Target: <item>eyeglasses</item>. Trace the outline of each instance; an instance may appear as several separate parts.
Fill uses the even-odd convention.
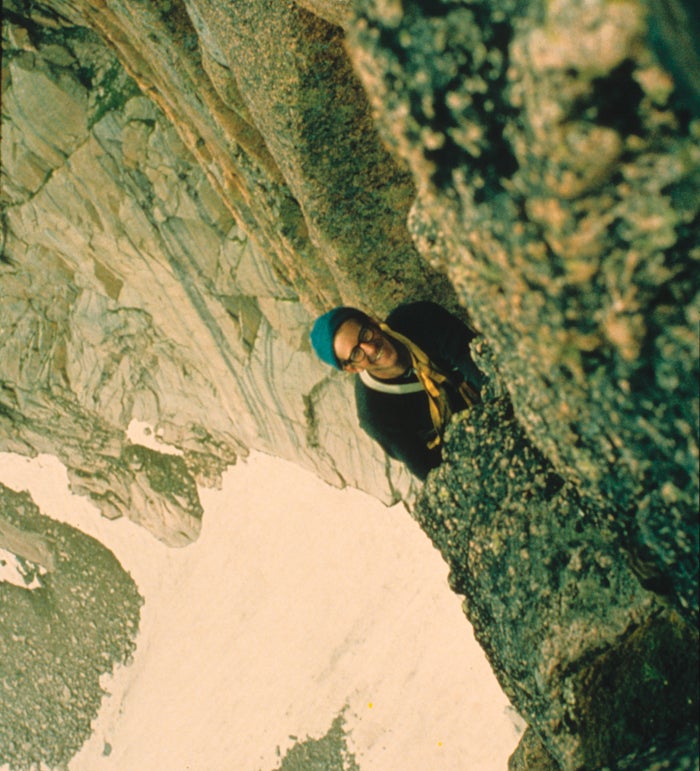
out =
[[[361,346],[376,341],[378,334],[378,330],[370,325],[363,325],[360,330],[358,337],[358,344],[352,350],[348,359],[341,361],[341,366],[344,367],[362,362],[366,357],[366,353]]]

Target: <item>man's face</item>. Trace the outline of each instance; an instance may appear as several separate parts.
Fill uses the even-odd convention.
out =
[[[348,372],[358,372],[365,370],[372,375],[381,379],[397,377],[407,369],[407,363],[403,361],[399,353],[390,338],[386,337],[375,323],[363,323],[356,319],[348,319],[339,328],[334,339],[334,351],[340,362],[349,362],[355,349],[362,351],[359,360],[346,364],[343,369]],[[364,329],[366,336],[372,338],[367,342],[362,342],[361,337]]]

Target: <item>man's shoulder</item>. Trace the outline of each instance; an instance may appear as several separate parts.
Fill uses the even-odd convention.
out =
[[[354,384],[356,411],[361,424],[364,428],[368,423],[373,424],[378,420],[378,416],[383,415],[390,404],[389,399],[392,398],[388,395],[371,389],[363,383],[359,375],[356,375]]]
[[[389,325],[398,321],[405,322],[409,322],[416,319],[437,318],[443,318],[452,314],[443,307],[432,301],[425,300],[415,301],[402,303],[393,309],[388,315],[386,320]]]
[[[376,437],[377,433],[388,431],[402,433],[410,429],[416,420],[422,420],[421,416],[428,415],[424,392],[421,386],[418,390],[409,389],[405,392],[391,392],[372,388],[365,384],[358,375],[355,379],[355,402],[357,415],[360,425],[372,435]]]
[[[386,323],[392,329],[405,335],[416,342],[429,340],[440,336],[446,332],[450,335],[454,334],[465,335],[470,338],[475,336],[467,324],[446,308],[432,301],[424,300],[404,303],[398,306],[387,316]]]

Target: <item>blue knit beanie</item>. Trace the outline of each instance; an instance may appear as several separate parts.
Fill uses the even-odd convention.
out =
[[[310,334],[311,344],[319,358],[324,362],[338,369],[343,369],[334,352],[333,343],[335,335],[341,325],[350,318],[357,318],[362,319],[366,318],[366,314],[355,307],[341,306],[329,311],[318,318],[314,324]]]

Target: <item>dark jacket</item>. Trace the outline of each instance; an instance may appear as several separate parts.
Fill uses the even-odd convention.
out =
[[[362,429],[379,443],[390,456],[406,464],[410,471],[420,479],[425,479],[429,471],[441,462],[440,446],[428,450],[427,443],[436,435],[430,415],[427,395],[423,391],[401,394],[382,393],[367,387],[358,375],[355,389],[357,412]],[[425,352],[439,369],[458,385],[465,379],[475,390],[480,391],[483,376],[472,361],[468,344],[476,337],[475,333],[442,307],[432,302],[416,302],[399,306],[385,320],[390,328],[405,336]],[[465,409],[466,405],[456,391],[448,387],[447,392],[454,412]],[[391,384],[417,382],[415,375],[382,382]]]

